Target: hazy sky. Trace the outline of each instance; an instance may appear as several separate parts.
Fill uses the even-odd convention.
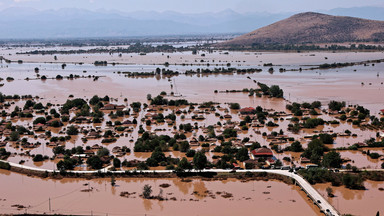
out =
[[[212,12],[222,11],[228,8],[240,12],[292,12],[307,11],[326,10],[341,7],[346,8],[350,7],[371,6],[377,6],[384,7],[384,0],[0,0],[0,10],[10,7],[30,7],[43,10],[48,9],[71,8],[82,8],[92,10],[102,9],[113,10],[118,10],[127,12],[134,11],[165,11],[170,10],[185,13]]]

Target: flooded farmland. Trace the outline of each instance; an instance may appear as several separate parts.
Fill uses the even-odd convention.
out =
[[[235,52],[231,55],[208,54],[203,58],[208,58],[209,67],[205,63],[199,63],[202,57],[193,55],[189,53],[173,54],[175,59],[183,59],[188,58],[195,65],[191,66],[174,65],[182,62],[173,62],[159,53],[151,54],[144,56],[137,56],[131,60],[124,59],[118,62],[125,64],[94,67],[93,62],[101,59],[110,60],[108,55],[89,56],[90,60],[84,61],[82,55],[64,55],[62,60],[57,63],[47,63],[52,56],[34,56],[18,55],[6,57],[15,61],[23,59],[23,64],[14,63],[10,64],[2,63],[0,70],[5,78],[11,74],[17,80],[5,84],[1,89],[4,94],[12,90],[14,94],[25,94],[27,89],[30,94],[37,93],[53,101],[64,102],[68,95],[74,93],[79,97],[107,94],[115,98],[121,98],[128,97],[132,100],[143,100],[148,93],[154,95],[162,91],[176,91],[189,100],[199,102],[210,100],[220,102],[241,102],[243,106],[253,105],[261,105],[283,109],[285,106],[267,100],[265,104],[261,99],[256,101],[244,94],[213,94],[214,90],[225,90],[249,88],[254,87],[253,79],[270,85],[277,84],[284,88],[286,99],[293,102],[343,100],[350,104],[360,104],[377,113],[382,109],[383,99],[382,94],[384,78],[384,69],[382,64],[359,65],[350,67],[326,70],[296,71],[279,72],[278,68],[294,69],[310,67],[306,65],[340,62],[357,62],[371,60],[382,59],[384,54],[380,52],[354,53],[316,53],[314,57],[307,53],[263,53],[260,57],[264,60],[255,59],[255,56]],[[230,62],[232,67],[241,68],[261,68],[264,72],[241,75],[233,75],[187,76],[182,74],[172,78],[174,89],[170,88],[168,78],[126,78],[123,73],[118,75],[117,71],[144,72],[153,72],[157,67],[164,68],[164,62],[169,62],[169,69],[183,73],[188,69],[224,67]],[[98,82],[94,82],[90,79],[81,79],[69,82],[50,80],[43,81],[37,80],[24,81],[27,77],[32,78],[36,76],[33,71],[35,67],[40,68],[40,74],[52,79],[58,75],[76,74],[82,76],[94,75],[102,76]],[[271,74],[267,72],[270,66],[264,67],[265,62],[274,64],[275,72]],[[61,68],[62,62],[67,64],[65,70]],[[212,61],[226,64],[216,66]],[[236,63],[237,58],[245,60]],[[139,87],[147,89],[147,91],[142,91]],[[248,75],[252,80],[245,80]],[[326,61],[323,56],[329,56]],[[27,60],[33,56],[34,60]],[[120,60],[116,57],[116,61]]]
[[[109,95],[110,102],[129,108],[133,102],[149,103],[148,94],[154,97],[164,91],[168,100],[184,99],[194,103],[215,102],[214,110],[187,106],[153,106],[154,112],[145,107],[137,112],[122,116],[113,116],[108,109],[104,111],[103,121],[97,123],[89,122],[76,123],[81,133],[72,136],[63,143],[50,140],[46,135],[47,130],[52,137],[66,136],[66,130],[74,122],[63,122],[62,126],[45,128],[32,134],[22,136],[26,142],[40,143],[32,148],[21,147],[19,142],[9,141],[4,148],[12,154],[6,160],[27,166],[55,170],[61,160],[53,150],[58,144],[67,149],[80,147],[95,151],[96,146],[106,148],[122,161],[146,161],[153,153],[149,151],[134,151],[136,141],[142,136],[141,129],[158,135],[173,136],[182,131],[176,122],[195,126],[191,131],[185,132],[186,140],[207,136],[208,126],[215,125],[214,133],[221,134],[233,122],[237,131],[236,141],[243,145],[246,138],[263,146],[272,148],[275,141],[278,147],[272,150],[274,156],[286,165],[305,166],[301,159],[301,152],[281,151],[298,139],[306,149],[312,138],[304,137],[326,132],[338,134],[327,147],[338,151],[343,160],[343,165],[349,164],[358,168],[381,168],[382,158],[372,158],[365,152],[383,154],[383,149],[366,147],[353,150],[347,149],[355,144],[365,142],[371,138],[380,142],[379,129],[357,127],[352,121],[340,120],[340,114],[330,115],[323,111],[331,100],[346,101],[346,106],[359,104],[370,110],[372,115],[380,117],[379,113],[384,107],[384,64],[379,63],[323,70],[295,70],[299,68],[307,69],[318,64],[338,62],[358,62],[383,58],[384,54],[380,52],[354,53],[251,53],[207,54],[204,58],[188,53],[174,53],[170,54],[154,53],[143,56],[136,54],[122,56],[101,54],[85,55],[58,55],[58,62],[53,61],[53,56],[27,55],[17,55],[15,50],[2,50],[2,54],[13,53],[6,57],[14,61],[23,60],[22,64],[1,62],[0,67],[0,77],[4,79],[0,91],[6,95],[27,95],[38,96],[36,103],[52,104],[51,108],[59,112],[66,101],[79,98],[87,102],[95,95],[102,97]],[[314,215],[320,212],[297,187],[274,181],[241,182],[237,180],[207,181],[196,179],[191,182],[183,182],[179,179],[117,179],[117,187],[112,187],[109,179],[90,180],[90,184],[94,189],[90,192],[80,192],[89,181],[82,179],[70,179],[58,180],[34,178],[2,170],[0,175],[1,183],[10,182],[10,187],[0,189],[0,206],[6,213],[47,213],[47,199],[55,197],[51,213],[71,214],[148,215],[230,215],[251,213],[257,208],[258,213],[274,215]],[[239,111],[230,108],[231,103],[238,103],[242,107],[259,107],[270,112],[280,112],[289,113],[286,107],[293,102],[300,103],[321,101],[324,106],[317,109],[320,114],[315,116],[306,113],[305,117],[321,118],[329,122],[316,127],[295,132],[287,130],[292,123],[290,114],[282,117],[266,116],[266,122],[273,122],[274,126],[240,128],[239,123],[245,119]],[[284,91],[284,98],[257,97],[241,90],[258,88],[257,81],[269,85],[279,85]],[[186,70],[211,69],[218,67],[228,68],[233,67],[244,69],[258,68],[263,70],[249,73],[185,75]],[[152,185],[156,194],[160,191],[159,184],[171,184],[169,188],[163,189],[163,193],[177,200],[159,201],[142,199],[139,195],[144,184]],[[197,151],[202,150],[213,165],[224,154],[215,150],[220,144],[220,140],[213,140],[203,148],[203,140],[188,149]],[[181,72],[174,76],[152,76],[128,77],[123,72],[152,72],[158,68]],[[3,116],[3,120],[29,128],[35,127],[30,118]],[[193,162],[193,156],[188,156],[171,145],[164,152],[165,157],[180,159],[184,157]],[[154,113],[167,116],[179,112],[171,123],[148,121]],[[127,126],[120,132],[112,128],[112,123],[138,120],[138,124]],[[25,99],[7,100],[11,104],[3,109],[10,112],[26,103]],[[102,144],[103,135],[107,130],[114,130],[117,140]],[[333,199],[329,201],[344,213],[360,214],[359,210],[337,207]],[[294,139],[280,142],[268,135],[281,132],[280,137]],[[114,149],[127,146],[131,151],[117,156]],[[342,192],[335,193],[346,200],[370,199],[362,195],[346,199]],[[102,59],[117,65],[95,66],[94,62]],[[74,170],[91,170],[84,160]],[[99,137],[86,139],[89,131],[99,131]],[[34,161],[30,155],[46,155],[44,161]],[[74,119],[78,117],[76,109],[69,112],[69,117]],[[47,117],[49,109],[44,113],[34,113],[34,117]],[[222,198],[223,191],[233,194],[232,198]],[[134,194],[127,198],[119,195],[125,191]],[[166,169],[165,165],[160,164],[149,169]],[[56,79],[58,75],[65,77],[72,74],[75,78]],[[102,205],[105,199],[111,200],[107,207]],[[33,199],[38,189],[40,200]],[[28,208],[18,208],[11,205],[21,205]],[[279,68],[286,68],[286,72],[279,72]],[[326,190],[318,186],[318,190],[322,193]],[[121,167],[123,171],[133,167]],[[363,201],[355,204],[363,207]],[[273,66],[263,65],[271,62]],[[245,165],[238,162],[242,169]],[[73,211],[67,211],[69,205]],[[269,71],[272,66],[275,72]],[[329,123],[336,120],[337,124]],[[364,121],[370,121],[367,116]],[[20,195],[13,192],[20,191]]]

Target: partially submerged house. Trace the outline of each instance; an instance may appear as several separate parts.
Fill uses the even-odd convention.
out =
[[[257,159],[261,157],[266,158],[273,157],[273,153],[271,149],[263,147],[262,148],[258,148],[251,151],[251,156],[253,159]]]
[[[256,110],[254,108],[250,107],[245,107],[247,108],[243,108],[239,110],[240,114],[243,115],[251,115],[256,113]]]

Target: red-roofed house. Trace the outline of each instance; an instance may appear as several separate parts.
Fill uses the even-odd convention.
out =
[[[260,148],[256,149],[252,151],[251,150],[252,155],[254,158],[263,157],[272,157],[273,155],[273,153],[271,149],[265,148]]]
[[[122,110],[127,106],[123,105],[117,105],[115,106],[116,110]]]
[[[240,111],[239,111],[242,115],[246,115],[255,114],[256,112],[257,111],[253,108],[251,107],[248,107],[240,109]]]
[[[116,107],[116,105],[112,104],[105,104],[104,107],[101,108],[101,110],[114,110]]]

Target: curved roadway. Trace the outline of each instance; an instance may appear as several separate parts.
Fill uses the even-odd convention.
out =
[[[307,194],[319,208],[323,211],[325,215],[334,216],[338,216],[340,215],[336,209],[315,189],[313,188],[311,184],[307,182],[304,178],[299,175],[294,173],[287,170],[276,170],[252,169],[250,170],[238,170],[235,172],[264,172],[287,176],[293,178]],[[58,172],[58,170],[54,170],[44,169],[34,167],[26,166],[19,164],[2,160],[0,162],[9,163],[12,167],[16,167],[27,170],[52,173],[53,172]],[[113,173],[120,174],[124,173],[126,171],[109,171],[109,167],[98,170],[90,171],[67,171],[72,173],[87,174],[97,173],[100,172],[105,173],[109,172]],[[161,173],[172,173],[174,170],[141,170],[137,172],[148,173],[154,173],[152,172]],[[227,173],[232,172],[232,170],[214,169],[208,169],[204,170],[199,171],[201,172],[208,172]],[[190,170],[193,172],[199,172],[198,170]]]

